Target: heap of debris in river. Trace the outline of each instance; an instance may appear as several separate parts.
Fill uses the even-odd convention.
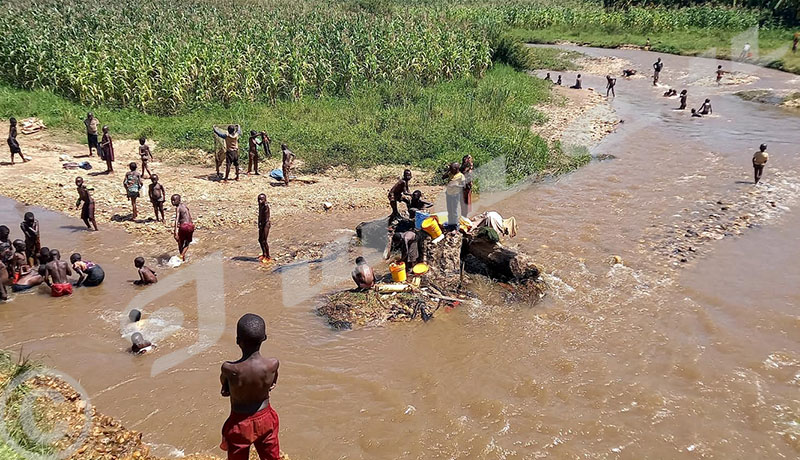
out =
[[[449,309],[464,304],[480,305],[481,301],[476,294],[469,290],[470,283],[479,277],[485,277],[504,287],[507,295],[536,301],[544,295],[545,285],[540,276],[540,270],[527,255],[492,238],[489,232],[481,232],[476,228],[445,232],[440,239],[434,240],[425,232],[414,228],[414,222],[406,219],[390,222],[385,219],[362,223],[356,228],[357,238],[362,246],[385,250],[384,254],[395,260],[398,248],[392,242],[394,234],[413,230],[420,239],[421,257],[428,271],[419,277],[410,272],[405,282],[395,282],[388,273],[376,281],[376,287],[369,291],[349,290],[325,295],[317,311],[335,330],[419,319],[427,321],[440,309]]]

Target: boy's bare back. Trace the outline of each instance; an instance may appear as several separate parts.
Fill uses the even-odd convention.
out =
[[[254,353],[246,359],[233,362],[227,361],[223,363],[221,371],[222,396],[230,396],[231,408],[234,413],[253,414],[266,407],[269,403],[269,395],[271,390],[277,382],[279,362],[276,358],[265,358],[258,353]]]

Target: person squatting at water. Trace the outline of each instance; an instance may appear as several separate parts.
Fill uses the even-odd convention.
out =
[[[271,260],[268,241],[269,234],[271,227],[271,211],[265,194],[262,193],[258,195],[258,241],[262,252],[258,259],[263,263],[269,262]]]
[[[763,172],[765,166],[768,161],[769,155],[766,151],[768,145],[764,144],[761,144],[759,150],[753,155],[752,162],[754,170],[754,183],[757,184],[760,182]]]
[[[214,127],[213,132],[225,142],[225,154],[226,170],[224,178],[225,181],[229,180],[229,175],[232,163],[235,167],[235,180],[239,180],[239,148],[238,146],[239,138],[242,132],[240,125],[229,125],[227,128],[227,133],[221,131]],[[220,176],[219,170],[219,166],[217,166],[217,175]]]
[[[134,265],[137,269],[138,274],[140,279],[133,282],[133,284],[138,285],[145,285],[154,284],[158,282],[156,272],[151,269],[145,265],[145,261],[143,257],[136,257],[134,260]]]
[[[73,269],[79,278],[74,287],[79,287],[83,286],[88,287],[95,287],[100,285],[104,281],[105,275],[103,270],[100,266],[89,261],[83,261],[82,257],[79,253],[75,253],[70,256],[70,261]]]
[[[389,217],[389,221],[401,217],[398,208],[398,202],[405,202],[407,206],[411,203],[407,197],[410,195],[409,188],[409,183],[412,178],[412,173],[410,169],[404,170],[403,177],[396,182],[394,186],[389,189],[388,194],[389,203],[392,211]]]
[[[81,208],[81,203],[83,203],[81,210],[81,218],[89,230],[91,230],[93,225],[94,231],[97,231],[98,229],[95,219],[95,202],[90,193],[90,189],[87,188],[82,177],[76,177],[75,182],[77,188],[78,198],[76,202],[75,209]]]
[[[416,216],[416,212],[433,207],[433,203],[423,200],[423,195],[420,190],[416,190],[411,194],[411,198],[409,202],[407,202],[408,213],[410,219],[414,219]]]
[[[66,262],[61,260],[60,252],[54,249],[50,251],[51,261],[47,263],[45,281],[51,288],[51,297],[58,297],[71,295],[73,291],[72,285],[68,277],[72,275],[72,271],[70,265]]]
[[[243,354],[238,361],[226,361],[221,365],[221,396],[230,398],[231,413],[222,428],[222,441],[219,447],[226,452],[228,460],[245,460],[249,458],[250,447],[254,446],[260,460],[278,460],[280,456],[279,435],[279,417],[270,404],[270,392],[275,388],[278,379],[279,361],[275,358],[265,358],[260,353],[261,344],[267,340],[265,322],[260,316],[249,313],[242,316],[237,323],[237,335],[236,342]]]
[[[373,270],[367,263],[364,257],[359,256],[355,261],[355,267],[351,274],[353,280],[359,289],[364,290],[369,290],[375,285],[375,278]]]

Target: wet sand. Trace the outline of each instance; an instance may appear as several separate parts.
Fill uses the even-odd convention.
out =
[[[439,315],[432,321],[345,332],[330,331],[314,313],[314,294],[348,284],[349,265],[334,258],[273,272],[233,258],[254,246],[241,232],[220,233],[211,240],[223,249],[225,306],[223,335],[200,353],[163,372],[151,376],[155,359],[196,342],[199,317],[194,282],[148,304],[145,314],[181,326],[177,333],[165,337],[157,354],[136,359],[125,354],[118,317],[142,289],[108,282],[94,291],[53,302],[32,294],[18,297],[0,310],[0,346],[45,356],[49,364],[80,379],[99,408],[145,434],[156,452],[215,451],[228,403],[218,395],[218,365],[224,359],[237,357],[231,324],[248,310],[264,315],[270,330],[265,352],[282,358],[281,379],[271,401],[281,415],[282,446],[295,458],[663,458],[794,458],[800,453],[797,393],[800,372],[798,303],[800,217],[792,202],[800,173],[798,118],[792,111],[739,100],[733,87],[713,88],[694,83],[716,70],[717,61],[624,50],[581,50],[594,55],[614,55],[645,71],[659,55],[667,62],[658,88],[645,79],[618,80],[617,97],[610,102],[623,124],[590,151],[617,157],[550,181],[526,184],[510,195],[482,196],[475,210],[493,209],[520,221],[519,245],[544,266],[551,292],[537,307],[489,302]],[[765,213],[758,224],[704,243],[703,253],[682,264],[662,250],[672,228],[707,224],[710,204],[738,202],[736,212]],[[125,232],[93,234],[82,232],[48,234],[54,244],[92,252],[114,280],[132,279],[128,248],[136,247]],[[673,110],[678,102],[661,96],[668,85],[689,88],[691,106],[712,97],[715,116],[696,120]],[[760,77],[744,87],[786,87],[793,76],[741,64],[737,70]],[[752,194],[750,157],[761,142],[769,143],[771,157],[761,186]],[[353,218],[315,227],[314,238],[322,242],[348,237]],[[24,207],[2,202],[0,221],[17,222]],[[56,228],[76,221],[42,211],[43,227]],[[584,85],[603,88],[603,75],[584,75]],[[104,370],[88,376],[87,365]],[[377,266],[377,254],[364,253]],[[622,264],[609,263],[614,254]]]

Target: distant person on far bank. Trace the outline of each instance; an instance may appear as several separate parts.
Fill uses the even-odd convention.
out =
[[[752,161],[753,166],[754,170],[754,183],[757,184],[759,183],[763,174],[764,167],[768,161],[769,156],[767,152],[766,153],[767,145],[765,144],[761,144],[759,150],[754,155]]]
[[[793,37],[793,41],[792,50],[793,53],[796,53],[798,48],[798,44],[800,41],[800,32],[796,32]]]
[[[265,263],[271,261],[268,240],[269,234],[271,227],[271,211],[265,194],[262,193],[257,196],[258,206],[258,240],[262,253],[259,257],[260,262]]]
[[[559,75],[555,84],[559,86],[562,86],[562,77],[563,76]]]
[[[115,159],[114,154],[113,141],[109,132],[109,126],[103,126],[102,130],[103,134],[98,152],[102,159],[106,162],[107,168],[106,173],[110,173],[113,172],[113,163]]]
[[[188,248],[193,239],[193,234],[195,230],[195,226],[192,220],[191,214],[186,204],[182,202],[180,194],[174,194],[171,198],[172,204],[176,207],[176,211],[174,225],[174,237],[178,245],[179,254],[181,259],[185,261]]]
[[[123,181],[123,187],[125,188],[127,197],[130,201],[132,206],[132,219],[136,219],[138,215],[137,200],[140,195],[140,191],[143,185],[140,174],[137,171],[137,165],[134,161],[129,164],[129,172],[127,172]]]
[[[242,352],[241,358],[235,361],[227,361],[222,364],[220,379],[222,396],[230,398],[231,413],[222,428],[222,440],[220,448],[226,452],[228,460],[245,460],[249,458],[250,447],[254,446],[260,460],[280,460],[279,435],[279,417],[270,404],[270,392],[275,388],[278,378],[279,361],[275,358],[266,358],[260,354],[261,344],[267,340],[265,321],[259,316],[248,312],[238,320],[236,342]]]
[[[139,140],[139,153],[142,166],[141,173],[143,178],[147,178],[152,177],[153,174],[149,168],[149,163],[153,160],[153,156],[150,148],[146,141],[146,137],[141,137]],[[144,176],[145,172],[147,173],[147,177]]]
[[[662,70],[664,65],[661,59],[662,58],[658,58],[656,62],[653,65],[654,72],[653,77],[653,86],[657,86],[660,77],[660,73]]]
[[[740,61],[745,60],[749,58],[751,47],[751,46],[748,41],[744,46],[740,55],[739,58]]]
[[[93,156],[93,148],[100,155],[99,149],[98,134],[99,120],[95,118],[93,113],[89,112],[84,122],[86,128],[89,152],[89,157]]]
[[[544,78],[545,81],[552,82],[551,74],[548,72]]]
[[[607,97],[609,96],[609,92],[614,98],[615,96],[615,92],[616,78],[611,77],[610,75],[606,75],[607,83],[606,90],[607,88]]]
[[[11,155],[11,164],[14,165],[14,156],[17,155],[22,159],[23,163],[29,161],[23,155],[19,143],[17,139],[17,120],[12,117],[9,121],[10,125],[9,128],[9,132],[7,140]]]
[[[578,74],[576,78],[576,84],[570,87],[572,89],[582,89],[582,78],[581,74]]]
[[[290,174],[293,167],[296,156],[291,150],[290,151],[288,147],[285,143],[281,144],[282,156],[282,171],[284,183],[285,186],[288,186],[290,181]]]
[[[224,178],[225,181],[229,180],[229,176],[231,165],[235,165],[235,180],[239,180],[239,138],[242,132],[240,125],[229,125],[227,128],[227,133],[221,131],[214,127],[214,133],[219,137],[224,140],[225,146],[225,152],[226,170]]]

